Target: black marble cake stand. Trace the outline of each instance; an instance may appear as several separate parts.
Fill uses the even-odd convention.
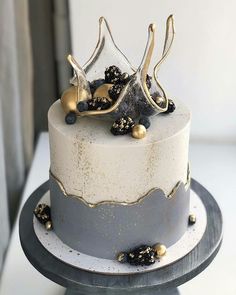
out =
[[[213,197],[203,186],[192,178],[191,188],[198,196],[204,204],[207,214],[207,224],[205,232],[199,244],[187,255],[172,264],[150,272],[127,275],[109,275],[90,272],[76,268],[59,260],[45,249],[39,241],[34,231],[33,224],[33,211],[41,197],[48,191],[48,182],[46,182],[37,189],[29,198],[26,202],[22,210],[20,218],[19,230],[21,243],[25,255],[34,267],[47,278],[67,288],[66,295],[112,294],[158,295],[175,295],[179,294],[177,287],[196,276],[201,272],[209,265],[216,255],[220,247],[222,239],[222,217],[221,212],[216,202]]]

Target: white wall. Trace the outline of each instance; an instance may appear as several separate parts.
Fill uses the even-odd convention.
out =
[[[166,17],[173,12],[175,17],[176,31],[176,37],[172,52],[167,61],[162,66],[160,73],[160,79],[170,97],[177,97],[184,101],[191,109],[193,114],[192,127],[192,139],[219,141],[236,141],[236,19],[235,15],[236,7],[236,0],[165,0],[142,0],[121,0],[117,1],[105,0],[94,1],[88,0],[70,0],[70,6],[73,53],[80,63],[84,64],[92,53],[96,44],[98,35],[98,20],[100,16],[105,16],[109,22],[116,43],[127,56],[131,63],[136,65],[140,62],[147,38],[147,27],[149,23],[155,22],[157,26],[158,39],[156,52],[160,54],[162,48]]]

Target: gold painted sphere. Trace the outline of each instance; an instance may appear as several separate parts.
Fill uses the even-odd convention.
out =
[[[189,223],[192,224],[196,223],[196,215],[194,214],[190,214],[189,217]]]
[[[147,133],[145,126],[140,124],[135,125],[132,129],[132,136],[137,139],[141,139],[145,137],[146,135],[146,131]]]
[[[165,99],[163,97],[159,96],[155,99],[157,101],[155,102],[159,105],[162,105],[165,101]]]
[[[86,100],[91,98],[91,94],[85,89],[79,89],[75,86],[73,86],[64,91],[63,95],[62,93],[61,101],[62,107],[65,113],[67,114],[71,112],[75,112],[78,116],[79,113],[77,109],[77,105],[79,101],[81,101]]]
[[[47,230],[51,230],[52,228],[52,222],[51,221],[47,221],[45,225],[46,229]]]
[[[77,112],[77,87],[75,86],[73,86],[64,91],[61,98],[61,102],[63,109],[66,114],[72,111],[75,112]]]
[[[108,91],[112,88],[113,84],[105,83],[98,87],[93,95],[93,97],[105,97],[109,99],[110,100],[111,100],[109,95]]]
[[[78,95],[77,102],[78,102],[90,99],[91,98],[91,94],[87,89],[79,88],[78,91]]]
[[[160,243],[158,243],[152,247],[154,248],[156,255],[156,257],[161,257],[165,255],[167,250],[166,246]]]
[[[125,253],[121,252],[117,255],[117,261],[122,263],[125,262]]]

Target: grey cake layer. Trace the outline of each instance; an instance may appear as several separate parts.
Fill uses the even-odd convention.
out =
[[[119,252],[126,251],[143,244],[153,245],[159,242],[164,244],[168,247],[178,241],[185,232],[188,225],[190,190],[185,190],[184,184],[180,184],[174,196],[168,200],[162,191],[158,189],[154,191],[139,203],[131,205],[111,204],[101,204],[95,207],[89,207],[82,201],[71,196],[65,196],[54,178],[50,175],[50,191],[52,220],[54,230],[58,237],[65,243],[74,249],[86,254],[101,258],[114,259]]]

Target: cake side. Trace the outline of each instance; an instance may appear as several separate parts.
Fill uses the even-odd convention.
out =
[[[51,106],[48,114],[50,143],[51,169],[52,176],[60,183],[66,194],[81,198],[86,202],[90,204],[96,204],[105,201],[131,203],[135,202],[151,191],[156,188],[161,189],[167,197],[179,182],[186,183],[188,174],[188,154],[190,119],[190,112],[181,102],[176,101],[177,108],[175,112],[169,115],[160,115],[153,117],[148,136],[140,141],[127,136],[118,138],[111,135],[107,127],[110,123],[106,121],[83,117],[78,119],[74,125],[66,125],[64,122],[64,115],[59,100]]]
[[[152,192],[138,203],[129,205],[115,204],[100,204],[94,207],[87,206],[83,201],[71,196],[66,198],[54,178],[50,177],[50,189],[51,209],[53,224],[53,228],[56,234],[63,242],[79,252],[96,257],[115,260],[119,252],[128,251],[140,245],[153,245],[161,243],[168,247],[174,244],[183,236],[187,229],[188,225],[190,194],[190,188],[186,188],[182,183],[179,185],[172,198],[166,198],[162,191],[157,189]]]

